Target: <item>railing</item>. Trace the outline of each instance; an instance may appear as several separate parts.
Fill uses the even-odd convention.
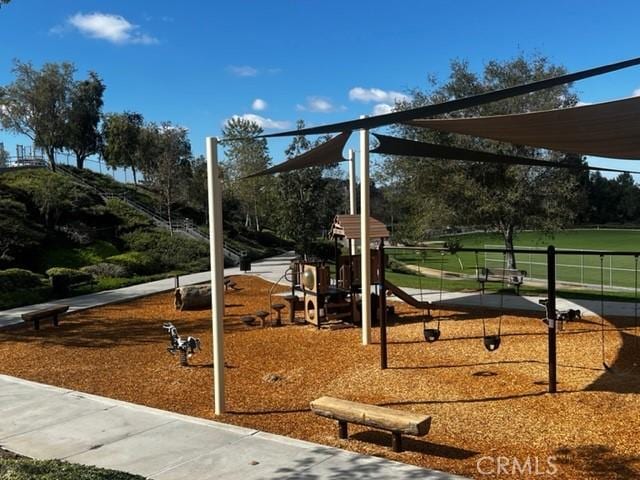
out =
[[[128,197],[126,193],[120,192],[110,192],[101,190],[88,182],[69,168],[65,166],[59,165],[59,171],[64,174],[72,178],[82,185],[94,191],[104,199],[117,199],[124,202],[129,206],[150,218],[159,226],[168,230],[185,235],[193,239],[209,242],[209,237],[198,230],[191,219],[185,218],[177,218],[171,221],[157,212],[152,210],[143,204]],[[224,244],[223,247],[224,256],[235,264],[239,263],[242,253],[233,248],[228,245]]]

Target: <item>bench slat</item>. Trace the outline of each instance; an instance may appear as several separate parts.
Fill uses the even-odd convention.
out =
[[[67,305],[58,305],[50,307],[22,314],[22,319],[28,321],[47,318],[64,313],[68,310],[69,306]]]
[[[336,420],[359,424],[390,431],[417,436],[426,435],[430,429],[431,417],[410,412],[396,410],[389,408],[370,405],[325,396],[310,402],[311,409],[315,414]]]

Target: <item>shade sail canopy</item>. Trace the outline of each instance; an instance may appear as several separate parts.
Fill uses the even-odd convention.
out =
[[[325,166],[346,160],[342,157],[342,152],[351,132],[343,132],[320,145],[298,156],[289,159],[279,164],[264,170],[249,175],[243,178],[249,178],[257,176],[286,172],[314,166]]]
[[[516,86],[432,105],[365,118],[296,130],[260,135],[259,138],[333,133],[351,131],[358,129],[371,129],[396,123],[401,123],[420,118],[439,115],[530,93],[619,70],[633,66],[640,65],[640,57],[606,65]]]
[[[614,172],[640,173],[635,171],[613,169],[602,167],[593,167],[586,165],[562,162],[555,162],[525,157],[499,154],[455,147],[446,146],[404,139],[378,134],[373,134],[379,142],[378,146],[372,150],[373,153],[420,157],[425,158],[444,159],[477,162],[549,167]]]
[[[587,155],[624,159],[640,159],[640,96],[626,99],[565,109],[499,116],[447,119],[424,119],[408,122],[412,125],[448,132],[487,138],[517,144]]]
[[[343,238],[348,240],[361,238],[361,224],[360,215],[337,215],[332,226],[330,234],[330,238]],[[373,217],[369,217],[369,238],[388,238],[390,235],[389,231],[383,223]]]

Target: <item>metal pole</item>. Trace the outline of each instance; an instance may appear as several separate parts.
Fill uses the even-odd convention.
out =
[[[352,148],[348,150],[349,172],[349,213],[354,216],[357,212],[356,199],[356,181],[355,158],[355,152]],[[355,244],[355,240],[350,240],[352,250],[355,251],[356,246]]]
[[[387,318],[386,305],[385,274],[384,249],[384,239],[381,237],[378,252],[378,262],[379,294],[380,334],[380,365],[383,370],[387,368],[387,327],[386,322]]]
[[[369,224],[369,216],[370,212],[369,203],[369,135],[368,130],[362,129],[360,132],[360,200],[361,206],[360,210],[361,228],[361,282],[362,304],[362,342],[364,346],[370,344],[371,338],[371,292],[370,259]],[[366,116],[362,116],[359,118],[366,118]]]
[[[217,154],[217,147],[218,141],[216,137],[207,137],[206,142],[207,173],[208,181],[208,196],[211,278],[212,313],[213,375],[214,384],[213,388],[214,406],[214,411],[217,416],[225,412],[224,360],[224,330],[223,326],[224,304],[224,259],[223,252],[222,191],[219,173]]]
[[[549,393],[557,393],[557,352],[556,317],[556,287],[555,256],[556,254],[554,246],[549,246],[547,250],[547,266],[548,294],[547,312],[548,328],[548,362],[549,384],[548,389]]]

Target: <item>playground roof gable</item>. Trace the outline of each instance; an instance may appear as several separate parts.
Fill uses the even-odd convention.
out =
[[[332,226],[330,234],[330,238],[343,238],[348,240],[361,238],[360,223],[360,215],[337,215]],[[388,238],[390,235],[389,231],[383,223],[373,217],[369,217],[369,238]]]

